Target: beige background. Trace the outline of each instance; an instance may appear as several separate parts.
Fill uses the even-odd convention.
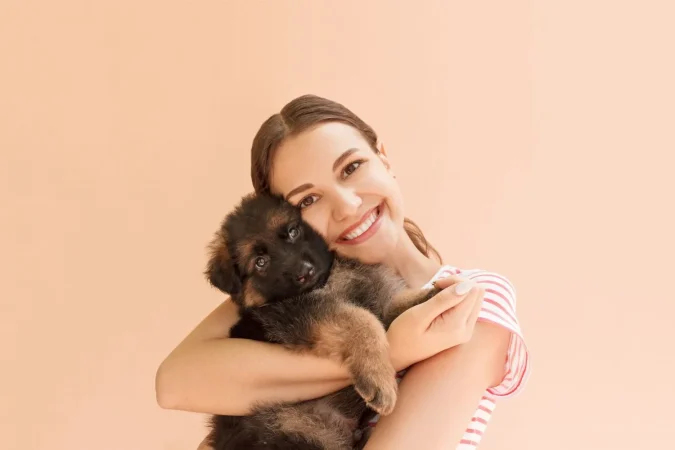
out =
[[[519,315],[532,353],[533,371],[526,391],[498,407],[481,450],[673,448],[674,351],[672,274],[675,125],[674,9],[666,2],[558,1],[402,2],[242,1],[216,2],[117,1],[113,2],[1,0],[0,5],[0,93],[1,203],[0,428],[3,449],[195,449],[204,432],[200,415],[159,409],[154,398],[154,373],[161,359],[221,298],[201,279],[205,245],[224,212],[250,187],[247,153],[258,125],[293,96],[310,92],[340,100],[373,125],[383,138],[403,186],[409,212],[452,264],[496,270],[510,277],[519,290]]]

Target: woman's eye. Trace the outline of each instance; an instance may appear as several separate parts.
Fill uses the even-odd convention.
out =
[[[363,162],[364,161],[355,161],[347,165],[343,170],[343,177],[345,177],[349,176],[357,170]]]
[[[316,195],[311,195],[301,200],[299,204],[300,208],[305,208],[315,203],[318,199]]]
[[[298,228],[294,227],[290,228],[288,233],[290,238],[293,239],[294,239],[299,235],[299,231]]]
[[[263,268],[267,262],[265,258],[261,257],[257,257],[255,261],[255,264],[257,268]]]

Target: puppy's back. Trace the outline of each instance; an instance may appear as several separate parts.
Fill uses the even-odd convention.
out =
[[[332,273],[327,286],[337,298],[347,299],[368,310],[374,314],[383,321],[385,311],[396,294],[406,288],[404,280],[396,274],[394,270],[381,264],[365,264],[353,259],[341,257],[336,257]]]

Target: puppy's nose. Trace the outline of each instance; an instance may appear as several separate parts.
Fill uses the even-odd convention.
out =
[[[313,265],[305,261],[303,261],[301,266],[297,277],[297,281],[302,284],[312,277],[315,273],[315,269]]]

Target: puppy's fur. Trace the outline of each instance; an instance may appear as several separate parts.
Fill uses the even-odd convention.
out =
[[[408,290],[398,276],[382,265],[364,265],[355,260],[339,257],[330,250],[321,236],[302,220],[299,209],[277,196],[252,194],[246,197],[223,221],[210,246],[210,256],[205,274],[212,285],[230,295],[239,308],[240,318],[230,331],[230,337],[244,338],[280,344],[293,351],[312,354],[342,362],[353,376],[353,385],[322,398],[296,403],[258,404],[248,416],[214,416],[211,421],[210,444],[215,450],[249,449],[341,450],[364,446],[366,438],[355,443],[354,432],[366,412],[386,415],[393,411],[397,395],[395,371],[389,359],[385,330],[400,313],[434,295],[436,290]]]

